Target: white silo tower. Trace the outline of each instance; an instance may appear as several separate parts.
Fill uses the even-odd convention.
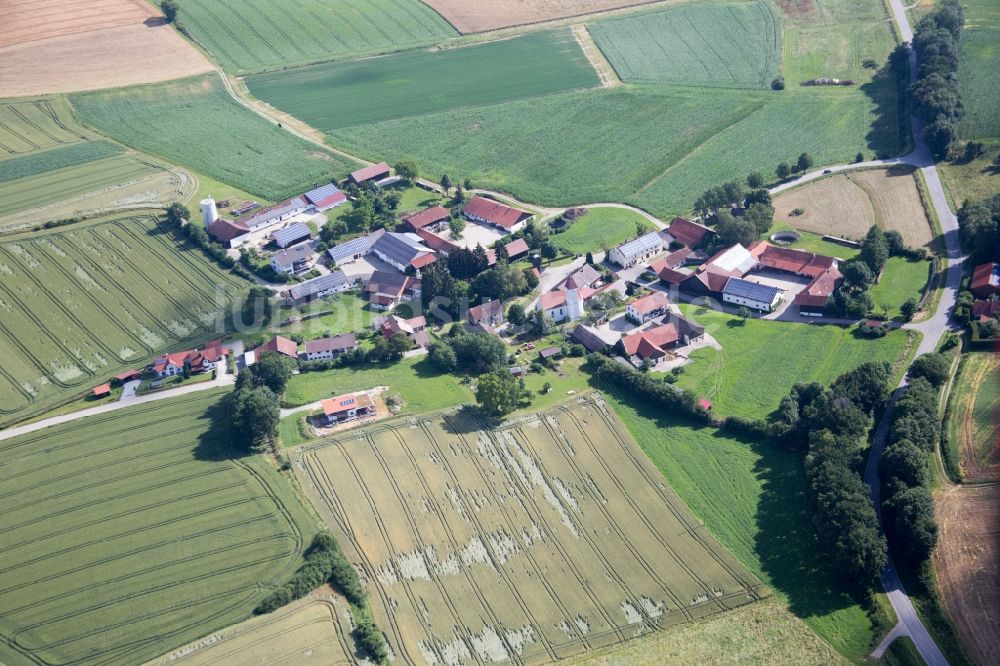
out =
[[[204,223],[206,227],[210,226],[215,220],[219,219],[218,212],[214,198],[212,196],[202,200],[200,204]]]

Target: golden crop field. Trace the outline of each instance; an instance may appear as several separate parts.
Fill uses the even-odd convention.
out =
[[[682,624],[754,601],[770,593],[716,543],[669,488],[603,400],[594,393],[566,405],[518,419],[491,430],[471,411],[432,414],[347,433],[307,448],[295,467],[305,489],[360,571],[373,598],[374,613],[400,663],[541,663],[614,644],[666,627]]]

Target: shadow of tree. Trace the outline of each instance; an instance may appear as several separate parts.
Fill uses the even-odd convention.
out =
[[[245,457],[252,454],[249,445],[240,446],[231,435],[231,393],[222,396],[207,407],[203,413],[191,418],[197,421],[207,423],[207,428],[197,439],[193,451],[195,459],[206,461],[219,461]]]
[[[901,153],[910,145],[911,127],[908,106],[905,102],[905,83],[898,80],[887,62],[879,69],[871,80],[861,85],[860,89],[874,104],[872,123],[866,136],[867,147],[874,152],[879,159],[885,159]]]

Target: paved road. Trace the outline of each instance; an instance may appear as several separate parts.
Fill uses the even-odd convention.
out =
[[[235,382],[235,376],[227,374],[225,362],[219,365],[219,371],[215,379],[208,381],[140,396],[135,396],[91,408],[53,417],[32,423],[3,430],[0,430],[0,441],[90,416],[116,411],[134,406],[180,396],[200,391],[229,386]]]
[[[929,191],[931,202],[940,220],[946,244],[948,265],[945,290],[934,314],[927,320],[913,326],[925,334],[917,353],[927,353],[936,349],[942,337],[949,329],[949,317],[955,303],[961,278],[961,249],[959,244],[957,219],[949,206],[938,174],[922,136],[920,123],[913,118],[913,130],[916,149],[907,158],[921,170]],[[924,661],[931,666],[940,666],[949,663],[923,625],[903,587],[891,560],[881,574],[882,583],[900,623],[893,631],[911,638]],[[877,467],[884,449],[895,400],[906,389],[904,377],[876,430],[871,451],[866,464],[865,479],[871,490],[871,495],[880,518],[880,484]],[[904,41],[912,41],[912,35],[905,9],[900,0],[890,0],[893,18]],[[915,54],[910,50],[911,79],[915,77],[916,69]]]

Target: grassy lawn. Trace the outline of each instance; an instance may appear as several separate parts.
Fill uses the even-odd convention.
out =
[[[890,316],[898,316],[900,306],[908,299],[912,297],[919,301],[929,277],[930,261],[926,260],[908,260],[902,257],[891,257],[888,262],[882,281],[871,288],[871,294],[877,310],[883,305],[890,307]]]
[[[631,210],[612,208],[594,208],[588,210],[586,214],[572,223],[566,232],[551,235],[552,241],[558,247],[569,253],[578,254],[610,248],[636,236],[640,226],[643,233],[653,229],[653,225],[643,216]]]
[[[180,375],[164,378],[162,380],[150,379],[146,380],[140,385],[136,391],[137,395],[143,395],[186,386],[208,382],[213,379],[213,373],[209,372],[195,374],[187,378]],[[156,381],[162,382],[157,387],[153,386]]]
[[[391,189],[401,197],[397,211],[397,216],[406,216],[426,208],[444,204],[447,200],[443,197],[435,193],[416,186],[403,188],[398,186]],[[433,175],[427,174],[428,178],[436,181],[442,174]],[[343,205],[344,210],[350,210],[350,205]]]
[[[285,406],[291,407],[303,405],[340,394],[368,389],[378,386],[389,386],[388,396],[399,392],[405,402],[403,413],[418,414],[457,405],[474,403],[474,397],[470,389],[453,375],[439,373],[425,357],[405,359],[389,366],[364,366],[357,368],[340,368],[319,372],[308,372],[293,376],[289,382],[284,398]]]
[[[197,180],[198,188],[187,201],[195,220],[200,220],[199,210],[196,208],[204,198],[211,196],[217,201],[229,200],[234,205],[242,201],[253,200],[265,207],[275,202],[251,194],[231,185],[212,178],[203,174],[190,172]],[[220,214],[225,215],[229,212],[220,208]]]
[[[674,491],[730,553],[762,579],[791,610],[843,655],[857,662],[865,657],[872,639],[872,626],[864,610],[846,591],[844,583],[833,575],[818,541],[809,508],[802,454],[766,445],[747,443],[708,428],[695,428],[672,419],[659,410],[605,389],[609,402]]]
[[[370,303],[356,292],[348,291],[313,302],[302,308],[284,307],[279,309],[274,319],[276,324],[272,329],[274,333],[286,336],[297,334],[302,335],[307,340],[320,338],[326,334],[334,335],[365,330],[371,328],[374,320],[380,313],[372,309]],[[312,314],[317,315],[303,321],[295,322],[282,326],[281,323],[292,317],[301,317]]]
[[[832,256],[844,260],[850,259],[858,254],[861,250],[823,240],[821,235],[806,231],[794,229],[794,219],[788,223],[778,223],[768,232],[768,236],[780,231],[793,230],[801,235],[801,239],[787,246],[796,249],[808,251],[827,256]]]
[[[465,107],[490,104],[599,85],[599,78],[568,28],[551,31],[527,33],[513,38],[449,49],[409,51],[382,57],[327,63],[251,76],[245,80],[252,95],[325,132],[357,125]]]
[[[893,331],[879,340],[857,337],[854,328],[832,325],[792,323],[751,319],[740,325],[738,319],[727,314],[690,305],[681,305],[683,311],[696,319],[723,347],[722,352],[708,347],[694,351],[691,356],[693,360],[679,380],[679,385],[711,400],[719,414],[761,418],[772,412],[796,382],[827,382],[867,361],[878,360],[896,363],[905,347],[908,335],[907,331]]]
[[[1000,151],[1000,141],[984,141],[986,150],[983,156],[972,161],[959,160],[951,162],[942,162],[938,164],[938,169],[950,200],[951,207],[956,210],[967,200],[981,200],[1000,193],[1000,169],[993,166],[992,161]]]

